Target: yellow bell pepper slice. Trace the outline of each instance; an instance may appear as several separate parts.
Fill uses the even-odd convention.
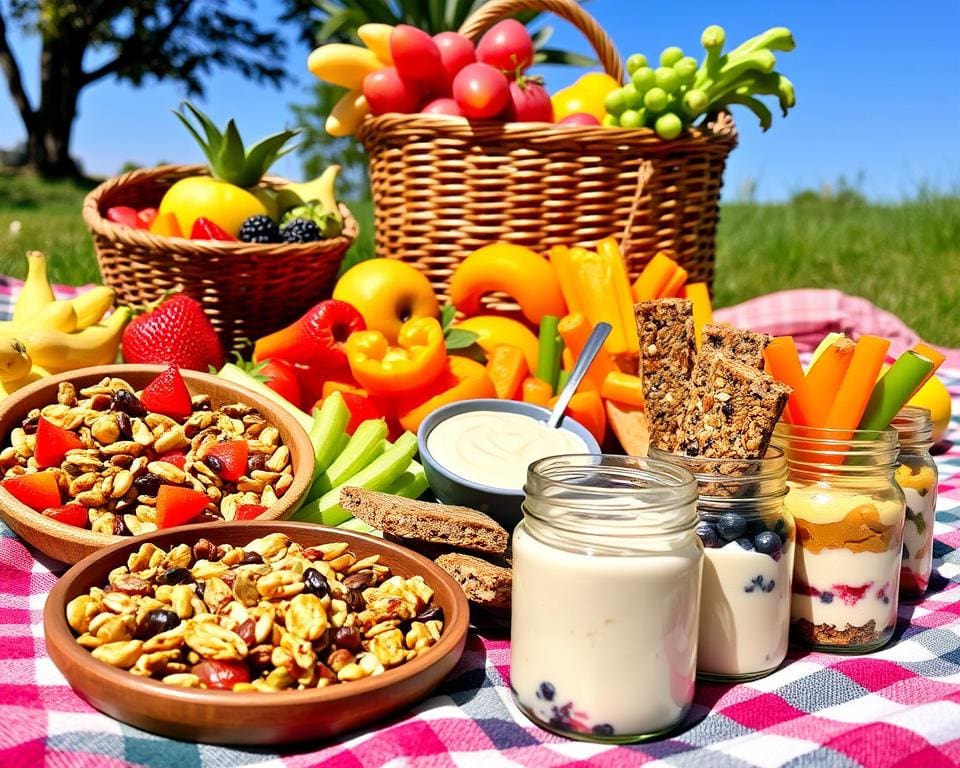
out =
[[[352,374],[360,386],[375,395],[396,395],[410,392],[426,386],[438,378],[445,368],[447,360],[443,331],[438,321],[431,317],[420,317],[409,320],[400,327],[396,346],[389,345],[385,336],[379,331],[368,330],[355,332],[349,336],[345,344],[348,362]]]

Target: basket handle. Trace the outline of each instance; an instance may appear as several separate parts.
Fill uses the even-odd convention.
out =
[[[460,28],[459,33],[472,40],[476,40],[492,24],[521,10],[548,11],[570,22],[581,31],[590,43],[597,55],[607,74],[614,78],[618,83],[623,81],[623,64],[613,42],[596,20],[584,10],[576,0],[491,0],[485,3],[466,19]]]

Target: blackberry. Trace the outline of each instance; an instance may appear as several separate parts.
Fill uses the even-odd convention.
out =
[[[277,243],[282,241],[279,227],[268,215],[258,214],[249,217],[244,221],[239,232],[239,240],[254,243]]]
[[[321,239],[321,234],[318,225],[314,222],[306,219],[296,218],[291,221],[279,231],[284,242],[293,243],[304,243],[316,241]]]

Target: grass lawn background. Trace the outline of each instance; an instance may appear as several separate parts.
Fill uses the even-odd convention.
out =
[[[947,347],[960,347],[960,324],[956,320],[960,303],[960,197],[929,195],[894,205],[871,204],[855,199],[831,200],[808,199],[788,204],[727,203],[722,206],[717,241],[715,306],[722,307],[780,289],[805,287],[834,288],[862,297],[897,315],[927,340]],[[48,254],[52,281],[71,285],[100,281],[91,239],[81,220],[81,204],[86,188],[67,182],[45,182],[35,178],[0,174],[0,273],[22,278],[25,272],[24,251],[38,248]],[[373,255],[371,201],[349,203],[361,226],[361,236],[348,255],[350,261]],[[22,224],[18,237],[12,237],[9,225],[15,220]]]

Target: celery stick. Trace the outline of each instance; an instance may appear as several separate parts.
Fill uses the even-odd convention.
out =
[[[560,369],[563,345],[557,331],[559,319],[555,316],[545,314],[540,320],[538,364],[535,374],[537,378],[549,384],[551,388],[551,394],[557,394],[557,381]]]
[[[369,419],[359,425],[344,449],[328,468],[315,479],[308,498],[319,496],[342,483],[365,467],[383,451],[388,430],[384,419]]]
[[[411,499],[419,498],[428,488],[428,484],[425,472],[419,463],[413,460],[405,471],[387,488],[385,492],[398,496]]]
[[[407,470],[417,450],[416,435],[406,432],[390,447],[372,462],[341,484],[328,491],[321,497],[306,504],[293,515],[292,519],[334,526],[350,518],[351,514],[338,505],[341,487],[349,485],[376,491],[385,491]]]
[[[358,518],[353,517],[336,526],[340,528],[355,531],[381,537],[384,534],[380,531],[370,526]]]
[[[217,374],[222,378],[245,387],[277,403],[290,413],[305,430],[309,432],[314,420],[307,414],[270,388],[264,382],[257,379],[233,363],[226,363]]]
[[[316,461],[315,465],[314,478],[318,477],[329,468],[341,453],[346,439],[345,429],[350,417],[350,413],[341,394],[334,391],[325,399],[321,408],[315,411],[310,433],[311,441],[314,447]]]

